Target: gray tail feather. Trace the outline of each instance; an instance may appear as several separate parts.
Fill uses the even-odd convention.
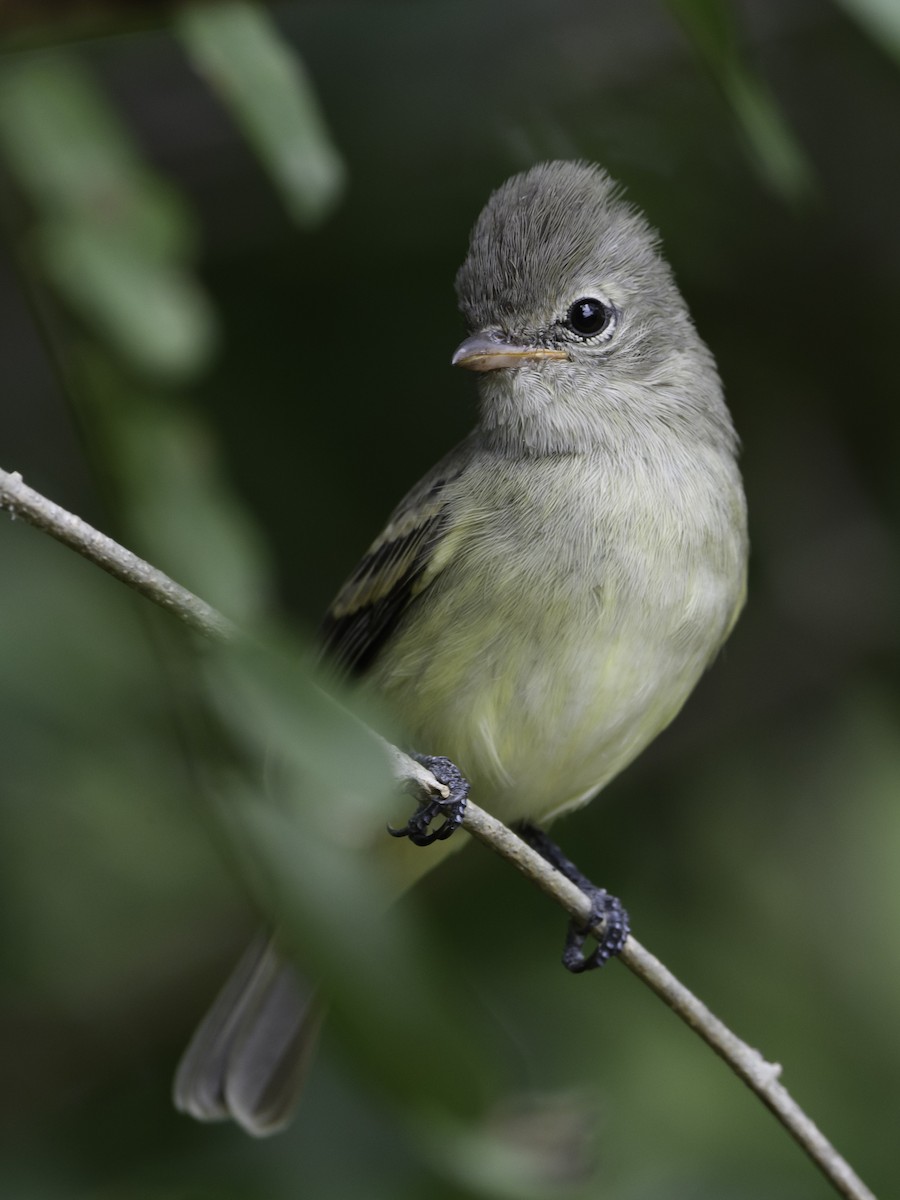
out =
[[[288,1123],[296,1104],[321,1020],[321,1006],[290,964],[280,960],[270,938],[261,935],[249,946],[193,1036],[179,1063],[174,1082],[174,1102],[177,1109],[201,1121],[233,1120],[254,1137],[276,1133]]]

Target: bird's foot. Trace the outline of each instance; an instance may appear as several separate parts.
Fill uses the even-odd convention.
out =
[[[603,966],[609,959],[618,955],[624,946],[630,931],[628,914],[620,900],[603,889],[591,884],[579,884],[580,889],[591,899],[591,913],[583,924],[573,918],[570,922],[562,958],[563,965],[572,973],[579,973]],[[593,929],[602,922],[604,927],[591,954],[585,954],[583,948],[588,936],[596,936]]]
[[[395,828],[388,824],[388,832],[395,837],[407,837],[415,846],[427,846],[435,842],[447,839],[463,822],[469,795],[469,783],[455,765],[445,757],[413,754],[413,758],[430,772],[450,790],[446,798],[436,797],[422,802],[404,827]],[[440,816],[444,821],[435,829],[429,828]]]
[[[629,935],[630,929],[628,914],[620,900],[592,882],[569,860],[564,856],[559,848],[542,830],[528,823],[521,823],[516,829],[528,844],[579,888],[591,901],[591,912],[585,921],[571,919],[561,962],[568,970],[577,973],[601,967],[611,958],[620,953]],[[583,947],[591,935],[597,937],[597,944],[591,954],[585,954]],[[594,935],[594,928],[602,922],[603,928],[600,936]]]

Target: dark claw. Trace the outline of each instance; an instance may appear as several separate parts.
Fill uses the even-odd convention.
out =
[[[628,915],[620,900],[588,880],[541,829],[528,823],[521,823],[517,829],[525,841],[588,896],[592,905],[590,914],[585,922],[571,921],[562,958],[563,965],[571,972],[578,973],[601,967],[611,958],[620,953],[629,935],[630,928]],[[584,955],[583,948],[594,927],[604,921],[604,931],[591,955]]]
[[[562,959],[563,964],[570,972],[577,973],[601,967],[611,958],[620,953],[629,935],[630,930],[628,914],[618,898],[609,894],[605,889],[580,885],[592,900],[591,914],[583,925],[573,919],[570,923]],[[604,931],[591,955],[584,955],[583,946],[595,926],[604,921]]]
[[[388,825],[388,832],[395,837],[407,837],[415,846],[427,846],[437,841],[447,839],[462,824],[468,800],[469,784],[457,767],[447,758],[435,756],[412,755],[414,759],[432,773],[451,792],[446,799],[436,798],[423,802],[404,827],[398,829]],[[443,822],[435,830],[430,830],[431,823],[443,816]]]

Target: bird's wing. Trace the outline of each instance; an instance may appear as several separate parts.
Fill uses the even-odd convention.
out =
[[[427,474],[395,509],[381,535],[376,539],[334,599],[318,631],[325,660],[343,674],[363,675],[393,632],[410,605],[428,588],[453,555],[448,536],[451,524],[446,488],[464,472],[471,455],[468,438]]]

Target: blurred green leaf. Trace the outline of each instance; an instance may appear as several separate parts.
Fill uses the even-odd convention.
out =
[[[176,380],[191,375],[209,360],[215,338],[212,312],[204,295],[191,276],[156,254],[131,230],[104,226],[80,217],[48,223],[37,231],[36,245],[47,275],[74,308],[106,337],[120,355],[142,372]]]
[[[758,169],[766,183],[786,200],[795,202],[807,196],[813,189],[813,171],[804,152],[762,79],[747,65],[741,53],[736,25],[731,7],[725,0],[668,0],[668,5],[728,100],[748,142]]]
[[[895,0],[835,0],[848,15],[859,23],[884,50],[900,60],[900,4]]]
[[[194,374],[209,361],[215,341],[215,322],[207,297],[186,267],[196,241],[192,221],[176,192],[145,165],[129,136],[85,70],[73,58],[54,53],[31,58],[7,70],[0,78],[0,146],[14,175],[37,211],[36,245],[44,269],[65,298],[124,359],[139,370],[171,380]]]
[[[272,581],[269,557],[263,533],[227,481],[219,447],[210,429],[197,415],[159,399],[157,405],[140,404],[120,426],[119,450],[128,460],[127,475],[123,473],[122,482],[129,490],[129,524],[152,560],[170,565],[171,573],[238,623],[251,626],[259,620],[271,601]]]
[[[602,1171],[596,1157],[594,1112],[587,1092],[526,1093],[505,1097],[483,1126],[475,1129],[433,1119],[418,1122],[417,1139],[435,1167],[466,1194],[512,1200],[560,1200],[564,1197],[588,1199],[602,1194]]]
[[[255,626],[269,606],[272,593],[272,572],[263,534],[228,482],[217,439],[201,415],[192,410],[182,397],[133,384],[109,357],[93,345],[84,345],[69,357],[83,416],[96,438],[95,450],[115,484],[116,502],[129,542],[142,555],[243,626]]]
[[[397,870],[404,874],[413,855],[420,874],[440,856],[388,838],[384,828],[397,792],[383,745],[361,722],[314,683],[304,654],[286,639],[268,638],[267,643],[217,645],[204,661],[208,693],[237,750],[230,766],[217,759],[214,790],[221,798],[220,810],[235,856],[260,905],[321,986],[357,1057],[408,1105],[444,1108],[463,1116],[477,1112],[484,1098],[487,1062],[476,1060],[475,1041],[452,985],[430,949],[408,906],[396,906]],[[264,762],[268,765],[263,780],[257,768]]]
[[[734,61],[721,75],[721,83],[749,142],[764,177],[771,187],[789,201],[797,201],[809,195],[813,188],[813,171],[803,150],[763,82],[741,63]]]
[[[192,219],[175,190],[146,166],[124,128],[84,68],[72,57],[57,53],[27,58],[0,75],[0,143],[11,169],[43,216],[76,216],[106,228],[113,228],[159,258],[182,258],[193,251],[196,239]]]
[[[287,209],[298,222],[306,225],[324,216],[333,207],[343,190],[344,166],[327,131],[325,121],[301,60],[280,34],[267,12],[254,5],[231,0],[225,3],[201,3],[185,6],[176,17],[176,26],[195,67],[230,110],[280,190]]]

